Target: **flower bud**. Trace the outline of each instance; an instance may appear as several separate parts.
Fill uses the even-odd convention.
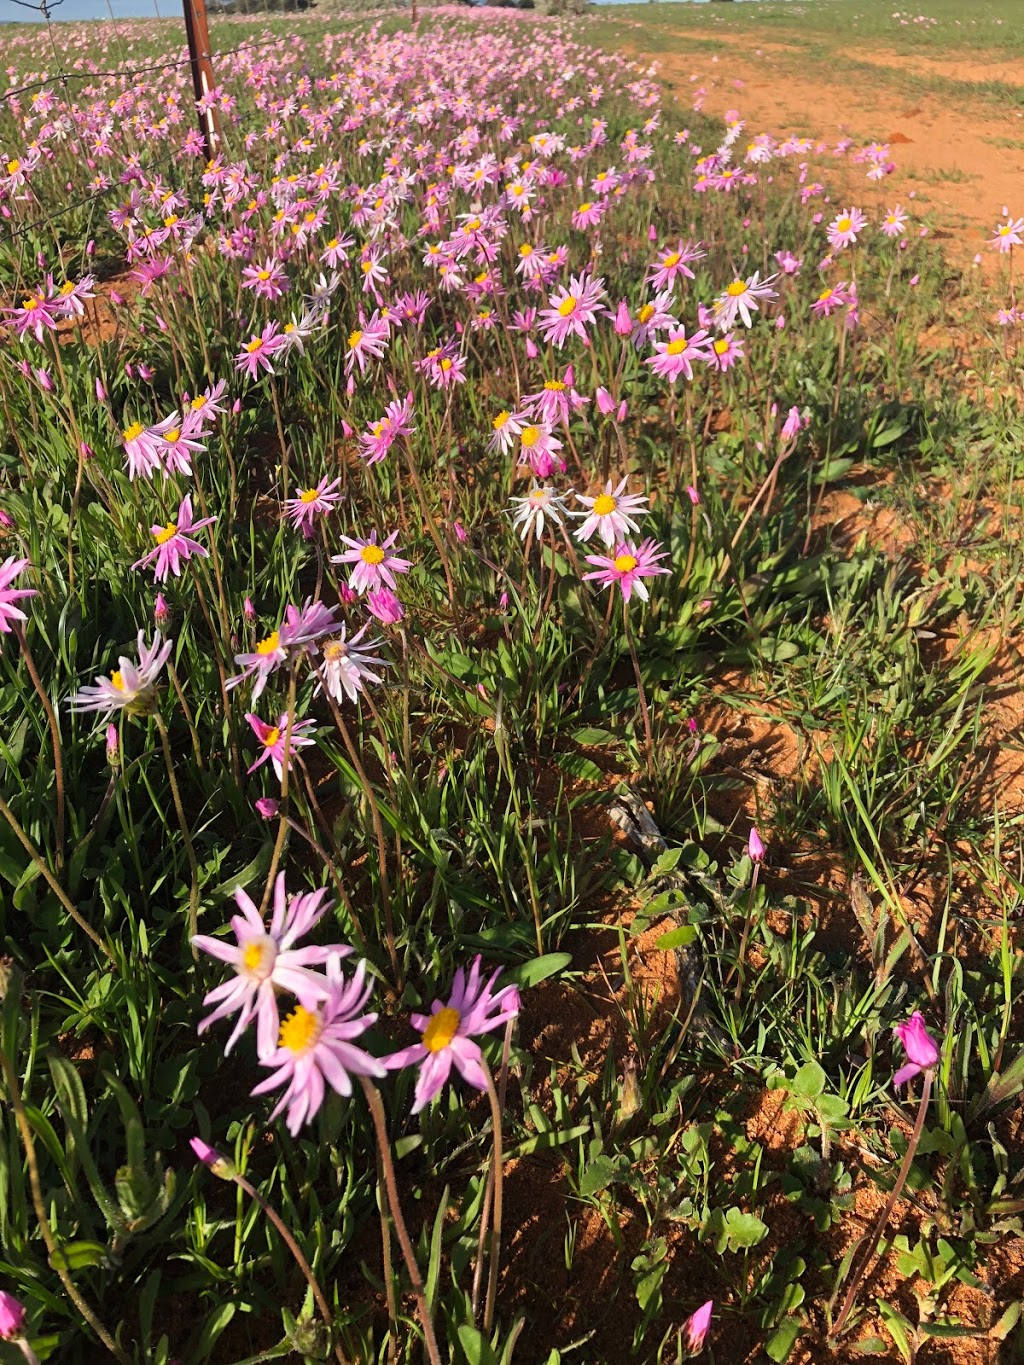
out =
[[[119,736],[117,727],[111,722],[107,727],[106,734],[106,755],[109,766],[115,770],[119,765]]]
[[[267,820],[273,819],[279,814],[280,808],[280,801],[274,798],[264,797],[256,800],[255,805],[255,809],[262,819]]]
[[[233,1179],[235,1172],[233,1164],[222,1154],[199,1138],[190,1139],[190,1145],[198,1161],[205,1165],[214,1175],[222,1179],[229,1180]]]
[[[340,599],[344,605],[349,606],[356,602],[357,598],[357,594],[348,584],[343,582],[339,586],[338,590]]]
[[[162,592],[158,592],[154,606],[154,620],[156,625],[162,630],[166,627],[170,620],[170,612],[165,598]]]
[[[686,489],[687,494],[693,506],[699,506],[701,500],[698,491],[694,485],[688,485]]]
[[[624,298],[619,304],[616,312],[614,325],[616,334],[621,337],[627,337],[631,335],[633,330],[633,322],[627,302]]]
[[[50,373],[45,368],[37,368],[35,372],[38,383],[45,393],[53,393],[55,387]]]
[[[751,860],[756,864],[763,861],[765,854],[765,847],[756,827],[751,827],[748,838],[747,853]]]
[[[801,417],[799,409],[794,405],[789,411],[781,431],[783,439],[788,440],[794,438],[800,430],[801,426]]]
[[[96,376],[95,383],[95,395],[98,402],[103,403],[107,402],[107,391],[100,378]]]
[[[601,386],[596,389],[595,396],[598,408],[602,415],[608,416],[613,412],[615,404],[612,396],[605,387]]]
[[[23,1335],[25,1316],[25,1309],[19,1300],[6,1291],[0,1291],[0,1338],[9,1341],[13,1341]]]
[[[248,595],[244,600],[243,607],[243,616],[245,621],[250,622],[256,620],[256,614],[254,606]]]
[[[396,594],[387,588],[382,588],[367,595],[367,604],[368,608],[375,618],[385,625],[394,625],[403,619],[404,613],[401,603]]]

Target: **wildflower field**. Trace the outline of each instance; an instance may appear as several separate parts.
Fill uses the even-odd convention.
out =
[[[1021,669],[1021,326],[1014,274],[1024,242],[1024,201],[1004,205],[980,183],[958,237],[903,175],[888,131],[815,137],[752,122],[697,73],[665,86],[649,64],[667,21],[630,10],[615,19],[445,9],[214,22],[216,145],[203,146],[180,22],[5,26],[0,146],[0,1359],[236,1365],[274,1359],[473,1364],[895,1360],[977,1365],[1022,1359],[1024,1018],[1017,1003],[1024,876]],[[947,0],[927,23],[867,0],[856,9],[895,42],[960,45]],[[999,3],[984,4],[978,41],[1007,45]],[[763,7],[765,33],[781,14],[821,14],[813,4]]]

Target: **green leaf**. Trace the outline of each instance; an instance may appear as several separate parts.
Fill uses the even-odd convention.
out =
[[[579,1183],[579,1191],[582,1196],[592,1196],[602,1191],[622,1176],[620,1163],[607,1155],[598,1155],[586,1166]]]
[[[520,964],[505,973],[501,984],[514,984],[523,989],[529,989],[540,982],[565,970],[572,963],[572,955],[568,953],[549,953]]]
[[[555,755],[555,761],[559,767],[574,777],[595,783],[603,781],[604,775],[598,765],[584,755],[575,753],[563,753]]]
[[[197,1365],[208,1359],[216,1343],[235,1315],[236,1307],[233,1302],[225,1302],[213,1311],[207,1319],[191,1359]]]
[[[685,925],[668,931],[659,937],[654,945],[657,950],[666,952],[674,949],[686,947],[697,938],[697,929],[691,925]]]
[[[827,1081],[826,1074],[820,1064],[814,1061],[809,1061],[800,1067],[790,1083],[788,1088],[795,1093],[809,1099],[816,1099],[823,1094]]]
[[[765,1344],[765,1350],[770,1359],[780,1365],[787,1360],[795,1344],[803,1329],[803,1323],[798,1318],[790,1318],[777,1329]]]
[[[571,737],[575,743],[587,746],[597,746],[617,742],[617,737],[611,731],[596,727],[584,727],[571,733]]]
[[[108,1249],[105,1245],[95,1242],[79,1241],[65,1244],[50,1256],[49,1262],[53,1269],[58,1270],[74,1271],[109,1263]]]
[[[497,1365],[497,1358],[489,1342],[477,1328],[468,1323],[462,1323],[458,1329],[459,1341],[470,1365]]]

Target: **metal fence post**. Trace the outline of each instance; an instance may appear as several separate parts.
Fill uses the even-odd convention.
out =
[[[199,103],[215,85],[211,56],[206,7],[206,0],[182,0],[190,55],[190,61],[195,98]],[[198,111],[199,128],[204,140],[207,158],[212,159],[218,152],[221,139],[220,121],[216,107]]]

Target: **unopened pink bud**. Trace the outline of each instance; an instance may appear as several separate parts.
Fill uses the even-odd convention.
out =
[[[19,1300],[6,1291],[0,1291],[0,1337],[8,1341],[13,1341],[23,1335],[25,1316],[25,1309]]]
[[[528,359],[535,359],[539,354],[539,350],[531,337],[527,336],[525,340],[525,352]]]
[[[457,520],[453,522],[453,529],[459,543],[465,543],[468,538],[468,534],[460,522]]]
[[[267,820],[273,819],[279,814],[280,808],[280,802],[274,798],[265,797],[257,799],[255,803],[255,809],[262,819]]]
[[[162,629],[170,622],[170,612],[165,598],[162,592],[158,592],[154,606],[154,620],[156,625]]]
[[[346,605],[352,605],[357,599],[357,594],[348,584],[343,582],[339,586],[338,590],[341,601]]]
[[[696,487],[692,485],[688,485],[686,491],[692,505],[696,506],[700,505],[700,496]]]
[[[401,603],[396,594],[387,588],[383,588],[367,594],[367,606],[370,611],[383,625],[394,625],[403,619],[404,613]]]
[[[205,1165],[214,1175],[222,1179],[231,1180],[234,1175],[234,1166],[225,1156],[205,1142],[198,1138],[190,1139],[190,1145],[198,1161]]]
[[[601,386],[596,391],[595,396],[598,408],[601,413],[606,416],[613,412],[615,405],[614,399],[610,393],[605,387]]]
[[[747,854],[754,863],[759,863],[764,860],[765,852],[765,847],[756,827],[752,827],[748,837]]]
[[[243,616],[246,621],[250,622],[255,620],[256,616],[256,611],[251,600],[248,596],[244,599],[243,608]]]
[[[109,294],[109,299],[114,306],[122,306],[125,301],[124,297],[116,290],[111,290]]]
[[[0,528],[7,530],[14,528],[15,522],[13,518],[4,510],[0,508]]]
[[[98,402],[103,403],[107,402],[107,391],[101,379],[98,376],[95,380],[95,395]]]
[[[650,224],[648,231],[648,240],[651,244],[657,241],[657,233],[653,224]]]
[[[112,768],[118,767],[119,751],[119,734],[116,726],[112,723],[107,725],[106,736],[106,755],[108,763]]]
[[[89,444],[83,441],[79,445],[79,454],[83,460],[91,460],[94,456],[94,450]]]
[[[781,431],[782,437],[787,440],[791,439],[797,435],[802,425],[800,411],[795,405],[790,409]]]
[[[633,330],[633,322],[627,302],[623,299],[619,302],[616,313],[614,326],[616,334],[623,338],[631,335]]]
[[[54,392],[55,387],[50,373],[46,369],[40,368],[36,370],[36,378],[44,392],[50,393]]]

